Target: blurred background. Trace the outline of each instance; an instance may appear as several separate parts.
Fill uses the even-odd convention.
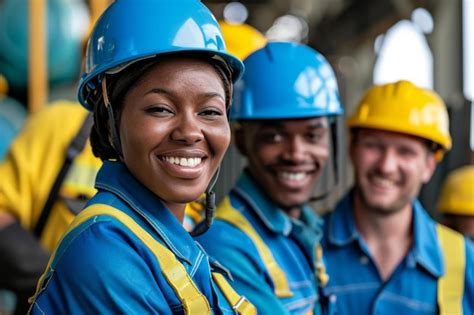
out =
[[[407,79],[419,85],[434,89],[442,96],[449,108],[452,134],[454,142],[453,150],[446,155],[431,181],[421,192],[421,199],[427,209],[434,209],[441,183],[450,170],[474,162],[473,109],[473,38],[474,0],[244,0],[240,1],[206,0],[205,4],[210,8],[218,19],[233,24],[246,23],[260,31],[270,40],[296,41],[308,44],[323,53],[335,68],[346,116],[350,114],[362,93],[372,84]],[[82,54],[88,32],[95,19],[111,1],[105,0],[0,0],[0,160],[4,155],[11,141],[29,115],[57,99],[63,98],[75,100],[75,89],[80,73]],[[334,181],[332,170],[328,167],[318,188],[320,192],[331,191],[330,197],[314,205],[318,211],[329,210],[352,182],[350,167],[346,154],[347,136],[343,117],[339,128],[338,143],[338,183]],[[225,159],[217,190],[218,197],[222,197],[229,189],[244,163],[232,146]]]
[[[383,83],[405,78],[419,85],[434,89],[442,96],[449,109],[453,148],[444,158],[430,182],[422,189],[420,199],[427,209],[434,213],[442,182],[450,171],[460,166],[474,163],[473,58],[474,0],[244,0],[240,1],[206,0],[206,4],[219,20],[232,24],[246,23],[261,32],[269,40],[302,42],[322,52],[335,68],[346,118],[352,111],[365,90],[374,83]],[[0,0],[0,161],[4,156],[12,140],[24,124],[28,116],[58,99],[76,100],[76,86],[80,75],[81,63],[87,36],[94,22],[111,0]],[[329,162],[315,194],[330,192],[329,197],[314,204],[316,212],[328,211],[352,184],[351,166],[347,157],[347,133],[342,116],[339,126],[337,141],[337,182]],[[225,195],[240,172],[244,162],[232,145],[225,158],[216,191],[218,199]],[[0,304],[11,310],[10,299],[0,294]]]

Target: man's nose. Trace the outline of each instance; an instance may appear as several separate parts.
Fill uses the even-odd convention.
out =
[[[289,160],[295,162],[300,162],[304,160],[307,150],[307,145],[302,137],[298,136],[292,136],[287,139],[287,140],[285,144],[284,152],[283,153],[284,159]]]
[[[397,168],[398,162],[396,153],[394,149],[390,148],[385,148],[381,153],[380,157],[378,161],[378,165],[381,171],[385,173],[389,173],[395,171]]]

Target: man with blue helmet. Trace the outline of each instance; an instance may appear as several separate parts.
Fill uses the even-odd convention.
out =
[[[142,0],[117,0],[105,11],[96,24],[89,41],[86,58],[86,70],[81,79],[78,94],[79,102],[95,115],[91,136],[92,152],[104,161],[97,175],[95,186],[98,191],[74,220],[53,254],[32,300],[31,313],[78,314],[255,314],[255,308],[231,288],[225,277],[227,273],[219,264],[209,257],[182,226],[186,205],[206,192],[206,214],[213,215],[212,190],[222,158],[230,142],[230,129],[227,117],[233,85],[243,71],[242,62],[226,51],[218,23],[207,8],[199,0]]]
[[[339,98],[335,75],[327,60],[318,52],[307,46],[295,43],[271,42],[264,47],[249,55],[244,61],[246,72],[236,87],[231,115],[231,119],[237,123],[234,140],[239,150],[248,159],[248,165],[229,194],[218,207],[215,222],[208,232],[198,239],[208,252],[230,270],[234,279],[233,286],[240,294],[244,294],[257,308],[259,314],[323,314],[323,305],[319,289],[327,280],[319,241],[321,237],[321,222],[312,208],[308,205],[318,179],[330,153],[330,118],[342,114],[343,110]]]

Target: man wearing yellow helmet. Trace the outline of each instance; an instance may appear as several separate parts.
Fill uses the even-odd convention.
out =
[[[474,246],[458,233],[435,222],[426,212],[417,198],[421,186],[429,181],[444,152],[451,148],[447,111],[444,102],[435,92],[420,88],[407,81],[398,82],[372,87],[364,96],[348,122],[351,135],[350,144],[350,155],[355,171],[355,185],[325,219],[325,234],[323,246],[330,279],[326,289],[328,294],[336,294],[338,310],[343,314],[473,314],[474,307]]]
[[[461,167],[451,172],[444,182],[438,202],[438,210],[441,215],[440,221],[444,224],[456,230],[474,240],[474,165],[470,165]]]
[[[256,50],[262,48],[267,42],[266,37],[260,32],[256,29],[250,25],[243,23],[237,24],[236,22],[235,24],[224,21],[219,21],[219,25],[220,25],[227,49],[240,59],[243,60],[250,54]]]

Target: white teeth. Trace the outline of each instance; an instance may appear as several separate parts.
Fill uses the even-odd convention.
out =
[[[202,159],[198,157],[192,158],[178,157],[174,157],[164,156],[163,155],[162,160],[172,164],[189,167],[194,167],[198,165],[202,162]]]
[[[285,180],[289,180],[298,181],[302,180],[306,177],[306,173],[304,172],[279,172],[277,176]]]
[[[388,179],[380,177],[373,177],[373,181],[375,184],[386,188],[395,186],[395,181],[393,180]]]

